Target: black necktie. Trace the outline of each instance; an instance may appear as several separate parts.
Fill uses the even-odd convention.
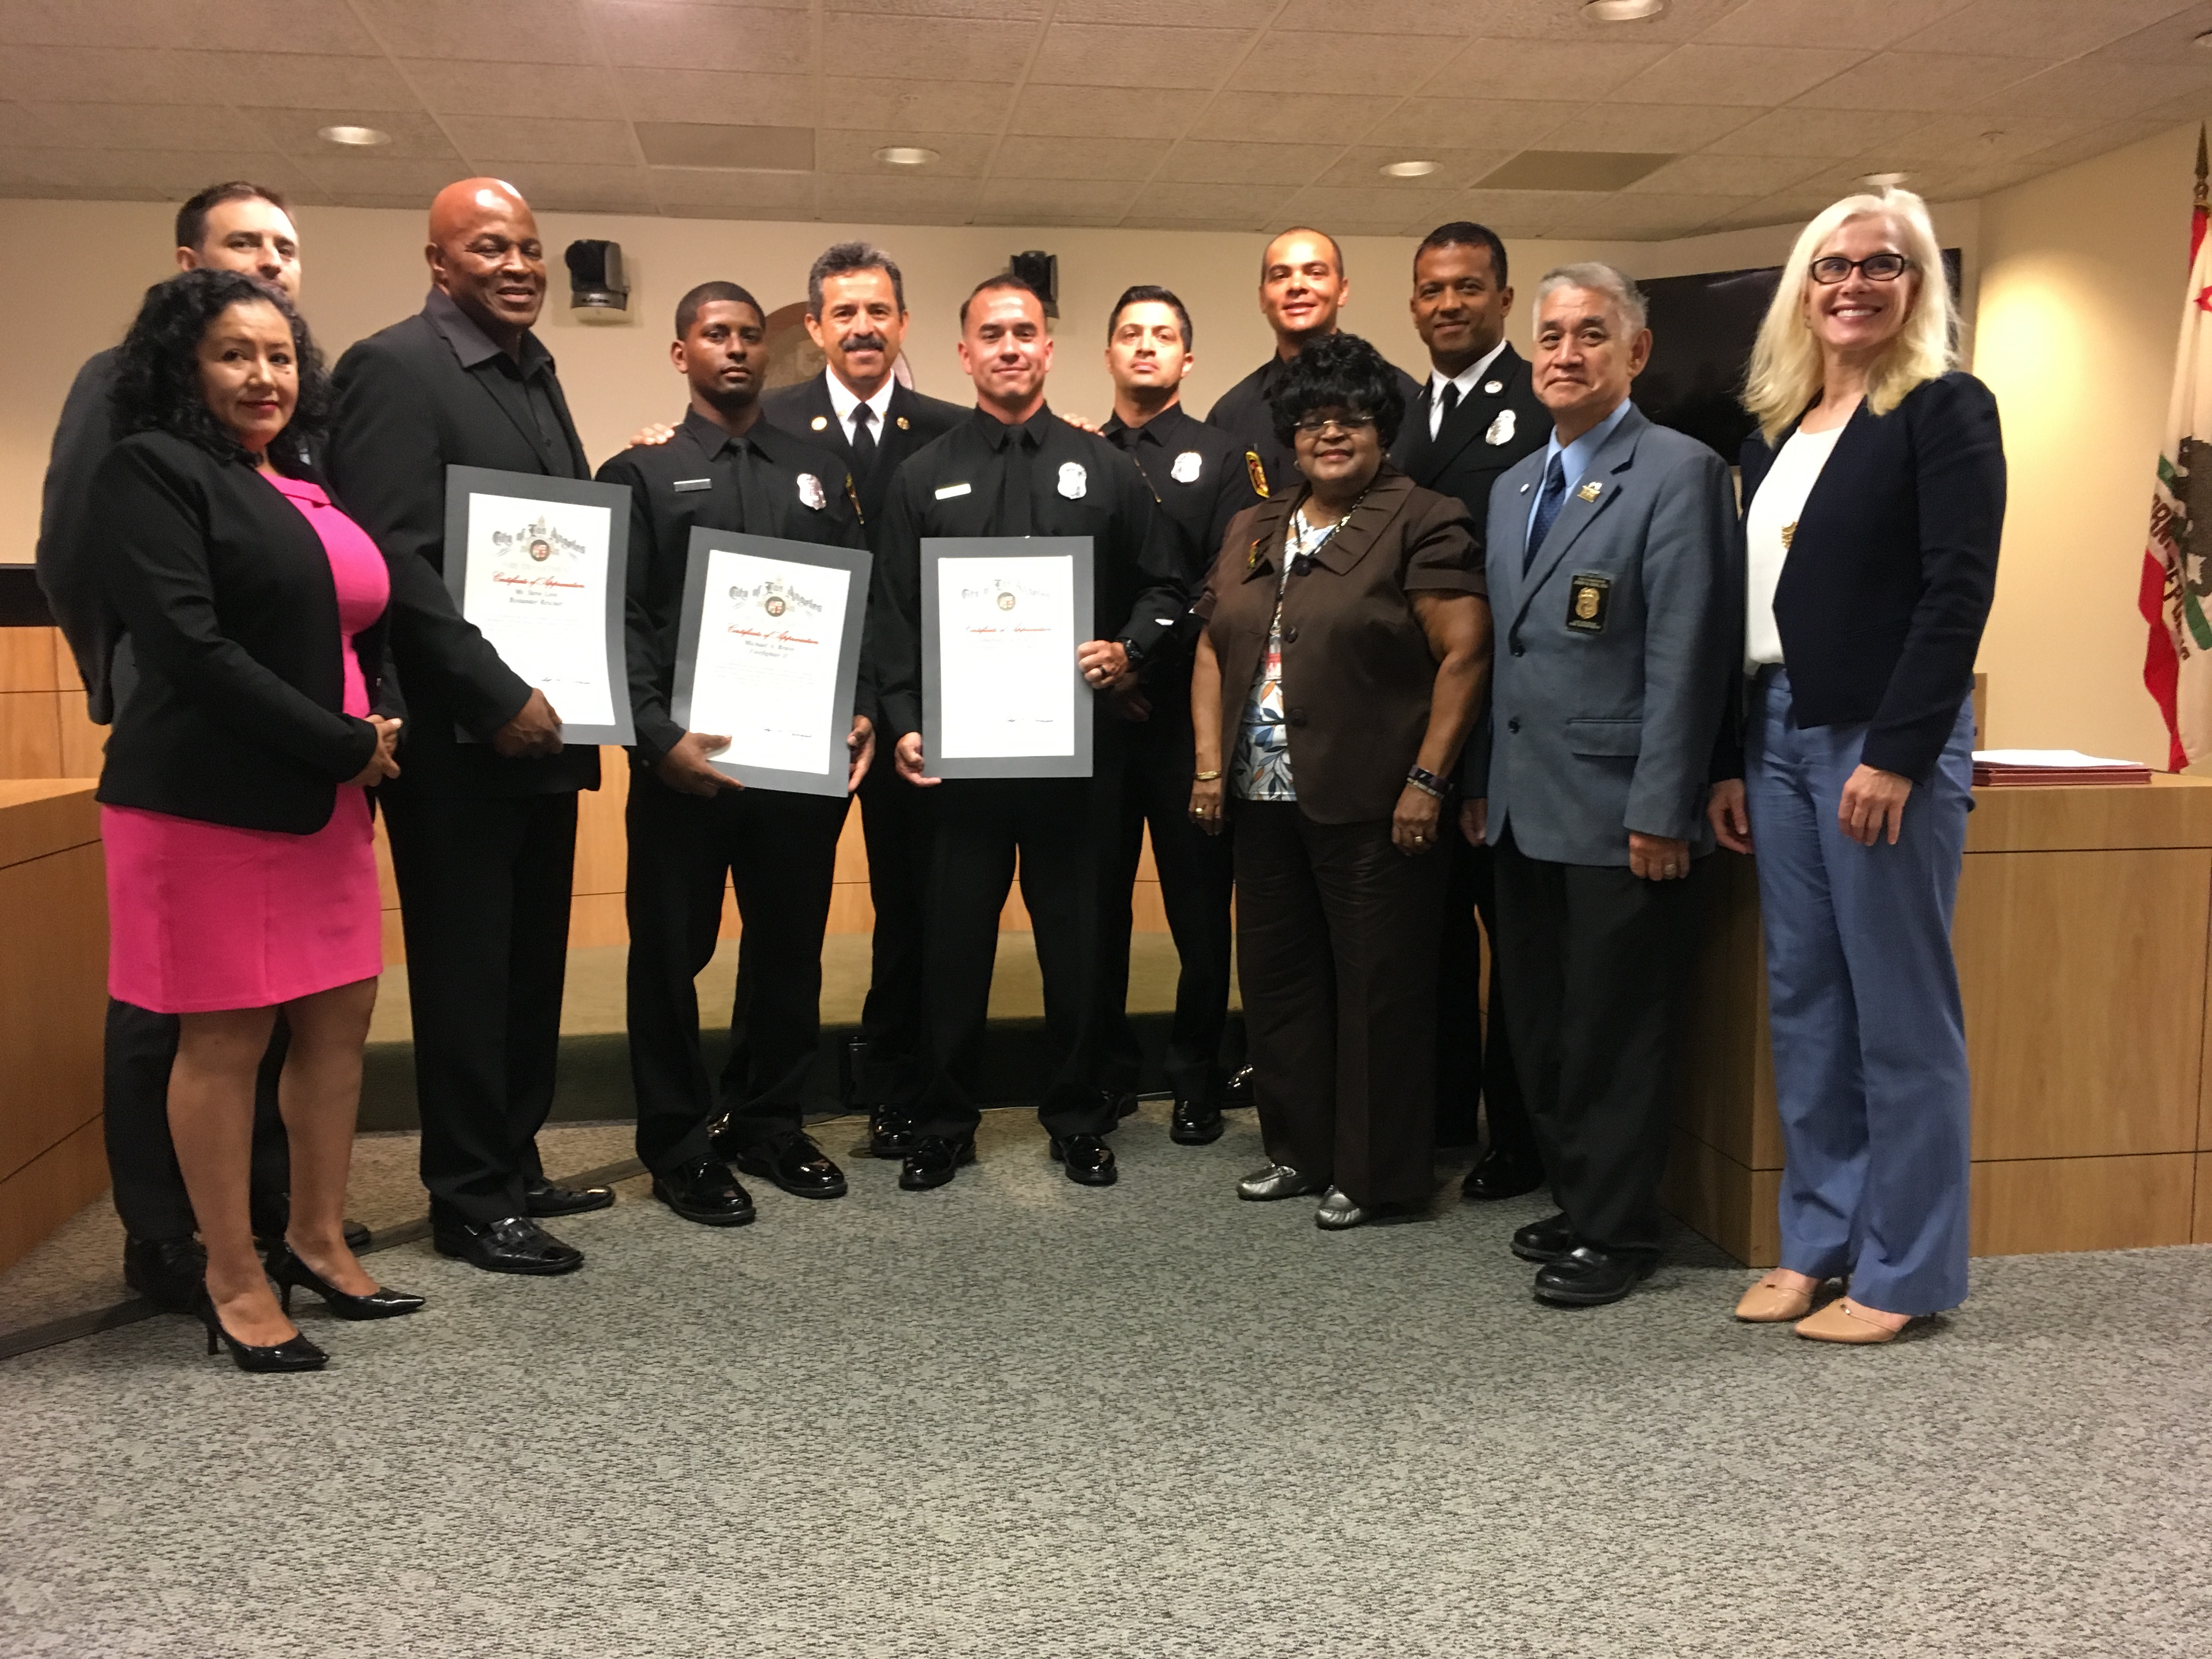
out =
[[[1031,533],[1031,471],[1029,433],[1025,426],[1011,428],[1005,454],[1005,469],[1001,489],[999,535],[1026,536]]]
[[[1444,423],[1448,422],[1460,398],[1459,388],[1455,381],[1446,383],[1437,401],[1441,411],[1432,437],[1440,436]]]
[[[1524,575],[1553,526],[1563,506],[1566,490],[1562,453],[1553,453],[1547,469],[1524,555]]]
[[[854,429],[851,443],[852,470],[856,478],[866,479],[871,471],[878,447],[872,428],[874,412],[869,404],[864,402],[858,404],[853,412]]]

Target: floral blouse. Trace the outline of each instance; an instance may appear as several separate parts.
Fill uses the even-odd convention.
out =
[[[1267,639],[1247,697],[1240,735],[1231,771],[1231,787],[1235,798],[1255,801],[1291,802],[1297,800],[1282,696],[1283,597],[1292,565],[1312,556],[1343,521],[1316,528],[1308,524],[1302,507],[1290,520],[1285,539],[1285,556]]]

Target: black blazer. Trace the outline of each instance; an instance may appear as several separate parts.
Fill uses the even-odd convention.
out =
[[[443,579],[447,466],[462,465],[581,480],[591,474],[548,359],[544,359],[560,430],[552,442],[536,430],[520,383],[496,362],[465,366],[427,309],[355,343],[333,372],[339,407],[328,459],[336,495],[384,550],[392,576],[392,656],[410,712],[402,745],[403,787],[476,798],[518,796],[597,787],[598,748],[586,744],[539,760],[502,758],[487,740],[526,702],[531,689],[461,615]],[[465,728],[477,742],[458,743],[455,727]]]
[[[966,418],[971,408],[926,396],[902,384],[894,384],[882,429],[878,434],[878,455],[866,477],[854,477],[854,489],[871,550],[876,550],[876,535],[892,480],[902,461]],[[768,392],[762,398],[762,412],[768,422],[811,447],[833,453],[850,472],[853,459],[851,446],[830,398],[826,371],[805,381]]]
[[[1863,763],[1918,781],[1931,774],[1972,686],[1972,670],[1994,591],[2006,493],[2006,471],[1996,403],[1988,387],[1970,374],[1954,371],[1917,387],[1889,415],[1875,417],[1863,403],[1846,423],[1796,522],[1773,606],[1790,677],[1794,723],[1801,728],[1867,723]],[[1742,495],[1747,513],[1777,453],[1755,432],[1742,449]],[[1717,770],[1721,776],[1741,775],[1741,741]]]
[[[1409,401],[1403,426],[1391,449],[1390,459],[1419,487],[1458,498],[1467,508],[1475,532],[1478,562],[1483,554],[1491,489],[1501,474],[1527,455],[1544,448],[1553,427],[1553,416],[1533,392],[1531,366],[1508,343],[1492,362],[1472,392],[1452,409],[1433,441],[1428,433],[1434,380],[1424,383],[1418,395]]]
[[[94,474],[91,530],[102,587],[132,639],[139,682],[117,714],[96,797],[103,802],[252,830],[310,835],[329,823],[338,787],[359,774],[376,747],[374,727],[343,712],[343,672],[336,588],[322,540],[298,508],[248,465],[219,460],[191,443],[163,433],[140,433],[115,446]],[[355,640],[373,704],[381,695],[386,626],[382,618]]]

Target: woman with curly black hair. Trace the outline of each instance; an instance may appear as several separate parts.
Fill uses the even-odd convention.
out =
[[[1273,421],[1305,481],[1300,489],[1243,512],[1230,526],[1203,598],[1192,698],[1197,759],[1191,816],[1212,834],[1233,817],[1239,976],[1268,1165],[1239,1184],[1240,1196],[1259,1201],[1322,1192],[1316,1224],[1330,1231],[1419,1214],[1431,1197],[1437,951],[1448,867],[1438,854],[1442,799],[1488,673],[1491,622],[1473,526],[1459,501],[1419,488],[1384,459],[1406,412],[1396,371],[1367,341],[1340,333],[1310,344],[1287,366],[1271,396]]]
[[[139,679],[117,712],[100,784],[111,920],[110,988],[117,1000],[179,1017],[180,1036],[167,1093],[173,1140],[209,1261],[200,1317],[243,1370],[318,1370],[327,1356],[295,1328],[274,1291],[308,1288],[345,1318],[411,1313],[421,1300],[380,1289],[344,1244],[341,1221],[364,1043],[381,963],[380,902],[366,789],[394,775],[398,720],[374,712],[382,691],[387,576],[379,550],[313,480],[308,444],[328,403],[327,384],[307,330],[282,293],[234,271],[193,270],[151,289],[120,351],[114,410],[121,440],[94,475],[94,532],[102,580],[131,641]],[[280,1093],[291,1151],[292,1205],[287,1237],[264,1264],[255,1256],[246,1194],[255,1073],[280,1007],[292,1033]]]

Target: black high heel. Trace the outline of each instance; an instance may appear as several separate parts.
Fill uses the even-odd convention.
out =
[[[271,1249],[266,1260],[267,1273],[278,1288],[284,1310],[289,1315],[290,1293],[295,1285],[319,1296],[338,1318],[356,1321],[386,1319],[412,1314],[425,1305],[423,1297],[381,1288],[364,1297],[342,1291],[324,1280],[284,1242]]]
[[[228,1348],[239,1370],[256,1374],[319,1370],[327,1364],[327,1353],[300,1334],[281,1344],[264,1346],[241,1342],[225,1328],[210,1296],[204,1288],[193,1310],[207,1329],[207,1352],[211,1356],[217,1352],[218,1342]]]

